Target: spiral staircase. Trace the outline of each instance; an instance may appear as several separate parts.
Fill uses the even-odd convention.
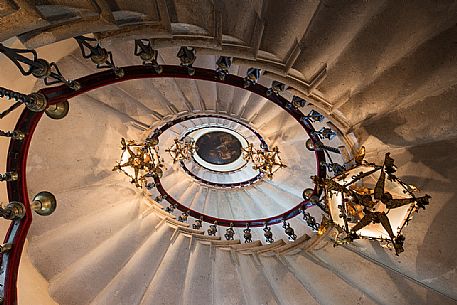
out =
[[[225,226],[219,226],[216,236],[207,236],[208,222],[198,229],[192,229],[193,216],[186,222],[177,221],[182,211],[166,212],[167,200],[158,200],[159,189],[137,189],[123,176],[111,170],[119,156],[119,139],[143,139],[168,122],[171,126],[160,135],[160,146],[167,168],[160,183],[169,196],[189,209],[215,218],[242,221],[286,215],[303,201],[302,190],[313,185],[309,177],[319,170],[319,158],[304,146],[309,136],[300,123],[283,108],[255,92],[225,83],[187,77],[156,77],[119,81],[70,98],[70,114],[60,121],[42,117],[31,139],[26,168],[28,198],[43,190],[51,191],[58,199],[58,208],[50,217],[33,216],[20,259],[17,286],[2,300],[6,304],[68,305],[137,304],[279,304],[457,304],[456,249],[452,240],[457,232],[454,182],[456,135],[456,29],[457,5],[452,1],[433,2],[363,1],[186,1],[52,1],[39,2],[0,0],[0,39],[7,47],[36,49],[41,58],[56,62],[66,79],[77,79],[100,72],[91,61],[83,58],[72,37],[92,34],[110,51],[118,67],[141,65],[141,60],[133,55],[134,39],[148,38],[159,52],[159,64],[172,67],[181,64],[176,55],[181,46],[194,46],[198,52],[194,67],[213,71],[220,55],[234,57],[229,73],[243,78],[251,66],[263,69],[258,84],[268,89],[276,79],[290,86],[280,96],[290,102],[295,94],[309,101],[300,111],[304,114],[316,109],[327,117],[314,128],[331,127],[339,136],[325,144],[340,148],[341,154],[331,154],[337,163],[345,163],[362,144],[368,149],[368,159],[378,161],[387,150],[396,158],[400,174],[434,197],[426,212],[418,214],[406,229],[405,252],[398,257],[374,242],[362,240],[349,245],[334,247],[329,234],[318,235],[298,213],[287,219],[298,238],[290,241],[282,226],[282,217],[271,228],[275,242],[266,243],[262,226],[252,227],[253,243],[244,243],[243,227],[235,227],[234,241],[224,239]],[[175,165],[164,150],[188,131],[209,127],[226,127],[253,142],[263,140],[270,146],[278,146],[287,168],[282,168],[271,178],[250,179],[257,174],[249,166],[226,175],[203,168],[191,160]],[[0,85],[26,94],[45,88],[44,81],[22,76],[6,57],[0,55],[2,70]],[[13,130],[22,109],[0,119],[0,130]],[[0,137],[2,172],[6,172],[9,139]],[[10,202],[13,187],[11,182],[1,184],[0,201]],[[315,205],[306,210],[320,222],[322,210]],[[8,221],[2,221],[2,231],[7,237],[8,225]],[[2,99],[1,111],[10,106]]]

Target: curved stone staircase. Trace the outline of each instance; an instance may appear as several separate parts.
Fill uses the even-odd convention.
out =
[[[325,304],[393,304],[426,303],[453,304],[453,300],[392,270],[386,269],[346,248],[334,248],[327,238],[316,236],[299,216],[289,220],[300,238],[289,243],[280,225],[271,226],[276,242],[264,245],[262,228],[253,228],[253,243],[242,244],[242,232],[238,229],[235,241],[223,241],[224,228],[220,227],[217,237],[204,236],[204,231],[191,230],[188,224],[178,222],[175,216],[163,211],[163,206],[153,200],[153,195],[142,193],[129,184],[126,178],[110,171],[119,154],[120,137],[141,138],[148,130],[181,114],[198,113],[223,113],[200,108],[203,97],[200,92],[216,85],[190,81],[169,79],[156,82],[149,80],[131,81],[93,91],[72,99],[70,115],[61,121],[43,120],[38,127],[32,143],[28,171],[30,194],[46,187],[59,198],[59,208],[51,217],[34,219],[29,235],[28,253],[33,264],[49,283],[50,296],[60,305],[105,304]],[[301,127],[265,101],[248,102],[256,97],[248,95],[244,102],[235,108],[245,107],[244,113],[252,113],[248,105],[258,108],[254,122],[242,115],[237,118],[250,123],[267,139],[276,145],[283,145],[284,161],[290,167],[280,170],[272,180],[263,180],[245,189],[220,190],[198,184],[178,168],[169,166],[162,183],[180,200],[211,215],[230,218],[259,218],[288,208],[283,205],[300,200],[300,191],[305,187],[315,165],[314,154],[305,150],[304,143],[308,137]],[[90,63],[78,61],[76,55],[70,55],[59,62],[62,68],[71,66],[75,74],[90,70]],[[164,134],[165,143],[170,143],[174,136],[199,125],[189,122],[176,127],[168,136]],[[176,95],[184,96],[191,86],[200,88],[192,97],[182,98],[183,104],[177,103]],[[160,108],[160,104],[181,107],[177,112]],[[66,179],[55,179],[53,183],[39,178],[50,175]],[[239,91],[228,104],[237,103]],[[221,88],[217,91],[223,96],[227,93]],[[174,92],[173,98],[164,93]],[[209,123],[200,119],[200,125]],[[379,288],[375,282],[384,283]]]
[[[150,5],[140,1],[49,1],[38,3],[5,0],[0,5],[0,41],[16,36],[28,47],[37,47],[44,58],[56,60],[76,47],[74,42],[51,43],[91,31],[111,50],[118,66],[132,64],[133,39],[148,37],[161,51],[161,62],[177,64],[176,46],[191,45],[198,47],[196,66],[214,69],[216,57],[203,54],[222,54],[236,57],[232,73],[242,76],[250,65],[266,69],[260,82],[268,87],[274,78],[293,86],[293,94],[305,96],[339,128],[346,143],[364,145],[371,151],[368,157],[378,161],[386,150],[391,150],[399,163],[399,176],[406,176],[433,196],[433,204],[406,229],[406,252],[396,259],[374,244],[362,242],[355,246],[334,248],[324,239],[302,237],[293,243],[277,242],[271,245],[245,244],[202,236],[163,212],[158,204],[138,193],[120,176],[109,171],[117,157],[120,137],[142,138],[144,130],[181,113],[221,113],[245,119],[272,141],[271,145],[291,144],[283,151],[291,161],[302,151],[302,130],[260,98],[244,90],[197,81],[164,79],[125,82],[96,90],[73,99],[69,116],[61,121],[41,120],[32,143],[27,181],[31,196],[44,189],[52,191],[60,201],[57,211],[48,218],[34,217],[29,237],[28,253],[34,265],[49,284],[50,295],[60,304],[342,304],[455,304],[457,299],[455,249],[455,187],[456,109],[457,60],[455,44],[457,7],[454,1],[422,1],[415,3],[392,1],[297,1],[292,4],[285,1],[152,1]],[[59,61],[60,70],[69,78],[76,78],[97,71],[76,52]],[[17,90],[32,91],[33,81],[17,82],[17,71],[2,57],[1,84]],[[298,166],[278,171],[278,179],[288,180]],[[239,202],[256,199],[241,193],[234,195]],[[27,295],[28,287],[20,283],[19,294]],[[303,184],[303,179],[292,179],[291,185]],[[191,198],[194,190],[188,190],[182,195]],[[274,180],[263,184],[275,188]],[[31,278],[25,272],[19,279]],[[284,189],[294,195],[294,190]]]

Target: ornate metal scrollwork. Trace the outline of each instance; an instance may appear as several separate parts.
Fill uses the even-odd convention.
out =
[[[217,67],[216,72],[218,76],[219,79],[224,80],[227,74],[228,76],[229,72],[229,69],[232,63],[232,58],[230,57],[220,56],[222,57],[219,57],[216,63]]]
[[[330,128],[326,127],[322,127],[321,129],[317,131],[314,131],[311,133],[322,140],[325,139],[332,140],[337,135],[335,131],[334,131]]]
[[[307,140],[306,145],[307,149],[311,151],[327,151],[335,153],[340,154],[340,152],[338,148],[331,147],[323,144],[320,140],[314,140],[310,138],[310,139]]]
[[[302,209],[303,217],[307,224],[313,231],[317,232],[319,228],[319,224],[316,221],[315,217],[314,217],[304,209]]]
[[[345,172],[346,168],[342,165],[338,164],[339,163],[325,162],[321,161],[320,164],[323,168],[324,167],[330,172],[334,173],[335,175],[339,175]]]
[[[0,172],[0,181],[14,181],[18,180],[19,177],[17,172],[6,172],[5,174],[1,174]]]
[[[22,141],[25,137],[25,133],[21,131],[16,130],[12,131],[4,131],[0,130],[0,136],[12,138],[12,139]]]
[[[53,62],[50,63],[44,59],[38,58],[38,53],[34,50],[9,48],[0,43],[0,52],[7,56],[18,68],[22,75],[26,76],[31,75],[35,76],[37,78],[43,79],[46,85],[50,85],[58,83],[63,83],[73,90],[80,90],[80,84],[76,82],[65,79],[61,73],[57,65]],[[32,56],[30,58],[25,55]]]
[[[170,204],[170,205],[164,208],[165,212],[172,214],[177,207],[176,205],[172,204]],[[158,202],[162,201],[162,200],[166,198],[163,196],[157,196],[155,200]],[[158,197],[161,197],[160,200]]]
[[[0,217],[2,217],[8,220],[12,220],[19,219],[23,218],[25,215],[25,208],[22,202],[12,201],[7,204],[6,207],[0,207]]]
[[[283,220],[283,227],[285,230],[286,235],[287,235],[289,240],[294,241],[296,240],[297,236],[294,231],[294,229],[289,225],[291,224],[285,221],[287,220]]]
[[[196,59],[196,50],[192,47],[182,46],[184,47],[181,47],[177,54],[177,56],[180,60],[180,62],[181,66],[186,67],[189,75],[193,75],[195,74],[195,70],[192,66]]]
[[[255,85],[258,81],[260,77],[261,73],[261,69],[250,67],[247,71],[246,76],[244,79],[244,88]]]
[[[182,212],[182,214],[178,217],[178,221],[181,222],[186,223],[188,219],[188,212]]]
[[[27,108],[31,111],[36,112],[40,112],[45,110],[47,106],[47,99],[45,95],[39,92],[33,93],[26,95],[6,88],[0,87],[0,98],[11,99],[17,102],[8,109],[0,114],[0,118],[4,117],[22,104],[25,104]]]
[[[294,95],[291,102],[293,107],[296,109],[304,107],[306,105],[306,101],[300,97]]]
[[[211,236],[215,236],[217,232],[217,222],[216,220],[213,224],[209,225],[209,228],[207,230],[208,235]]]
[[[301,120],[304,121],[304,120],[308,121],[312,123],[317,122],[321,122],[323,121],[325,117],[317,111],[315,110],[311,110],[308,115],[302,117]]]
[[[276,95],[277,95],[282,92],[286,90],[287,86],[287,85],[278,81],[273,81],[271,87],[268,89],[266,93],[268,96],[273,94]]]
[[[135,56],[139,56],[143,62],[143,65],[151,65],[155,71],[155,72],[159,74],[162,73],[163,69],[158,63],[158,51],[152,48],[151,43],[149,40],[145,39],[138,39],[140,40],[135,40],[135,47],[134,54]]]
[[[196,219],[194,224],[192,224],[192,228],[195,230],[198,230],[202,228],[202,224],[203,220],[201,216],[200,219]]]
[[[265,237],[267,243],[273,243],[274,241],[273,237],[273,233],[271,231],[271,226],[270,228],[266,222],[265,225],[263,229],[264,233],[264,237]]]
[[[224,236],[226,239],[227,240],[234,240],[235,231],[234,231],[233,227],[233,223],[231,223],[229,228],[226,229],[226,234],[225,232]]]
[[[249,223],[247,225],[246,223],[246,228],[243,230],[244,234],[244,242],[247,243],[251,243],[252,241],[252,235]]]

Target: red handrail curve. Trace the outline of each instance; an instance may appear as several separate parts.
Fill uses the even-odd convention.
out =
[[[5,237],[5,242],[12,242],[13,246],[10,251],[2,255],[2,264],[8,262],[2,271],[5,275],[4,300],[4,305],[15,305],[17,301],[16,284],[20,260],[25,240],[32,221],[32,215],[28,198],[26,178],[26,165],[28,153],[33,133],[43,113],[35,113],[25,109],[22,113],[14,129],[27,133],[23,141],[11,139],[8,151],[7,166],[7,171],[16,171],[20,178],[16,181],[7,182],[8,195],[9,201],[19,201],[25,204],[26,214],[21,220],[13,221]],[[284,106],[287,101],[283,98],[275,95],[266,96],[266,88],[258,84],[244,88],[244,81],[242,77],[230,74],[226,76],[224,80],[219,79],[215,71],[196,67],[194,76],[189,75],[187,67],[164,65],[162,74],[157,74],[152,66],[134,66],[122,67],[125,73],[124,77],[118,79],[112,70],[107,70],[82,77],[76,80],[81,86],[80,90],[74,91],[65,85],[46,88],[40,90],[47,98],[49,105],[58,103],[94,89],[108,85],[129,80],[147,78],[164,78],[162,77],[196,79],[222,83],[245,89],[265,97],[278,105]],[[319,160],[325,160],[324,152],[316,152],[318,162],[317,171],[319,175],[325,175],[325,169],[319,165]],[[303,114],[295,108],[287,109],[283,108],[299,122]]]

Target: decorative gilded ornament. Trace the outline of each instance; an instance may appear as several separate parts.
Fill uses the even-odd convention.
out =
[[[139,144],[132,141],[126,141],[123,137],[121,140],[121,146],[122,152],[120,160],[113,169],[117,171],[122,172],[126,175],[131,178],[131,183],[135,184],[137,188],[146,184],[146,177],[162,177],[164,168],[163,161],[158,152],[159,149],[157,145],[158,143],[157,139],[149,139],[144,143]]]
[[[169,148],[165,150],[165,151],[169,153],[173,161],[173,164],[179,161],[188,160],[191,158],[194,153],[196,148],[195,143],[195,142],[192,138],[186,137],[182,140],[180,140],[177,138],[174,139],[174,144]]]
[[[281,168],[285,168],[287,167],[282,161],[279,155],[279,148],[276,146],[269,150],[265,150],[255,149],[252,143],[248,143],[247,147],[243,148],[243,156],[244,160],[253,162],[253,168],[260,171],[264,174],[270,179],[272,179],[275,172],[276,172]]]
[[[418,197],[414,194],[414,189],[395,176],[396,167],[388,152],[385,157],[383,166],[370,163],[361,164],[363,159],[364,149],[356,155],[358,165],[342,174],[330,179],[326,178],[312,177],[318,187],[325,189],[325,199],[332,222],[338,226],[339,233],[335,243],[340,244],[347,243],[359,238],[375,239],[389,244],[394,248],[397,255],[404,251],[403,246],[404,238],[402,230],[412,218],[412,214],[420,208],[424,209],[429,203],[430,195]]]

